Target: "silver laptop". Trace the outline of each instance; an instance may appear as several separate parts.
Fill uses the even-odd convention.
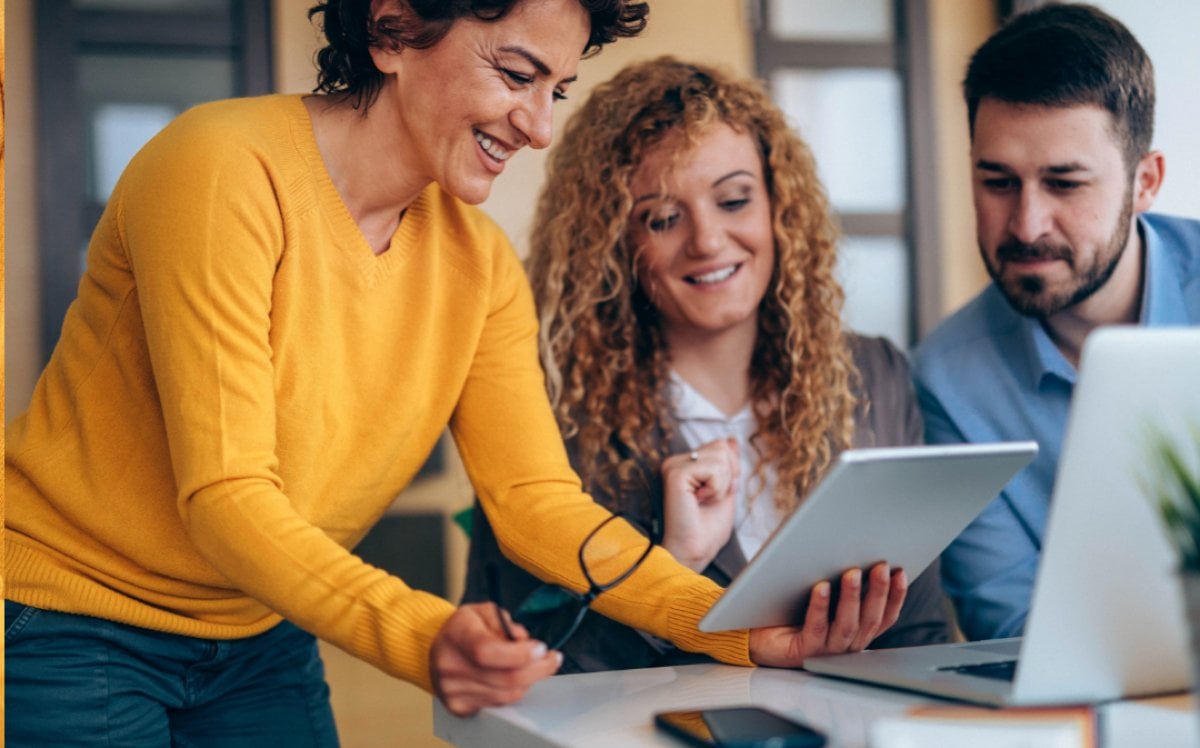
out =
[[[885,650],[810,658],[803,665],[809,671],[991,705],[1023,705],[1088,703],[1188,689],[1192,679],[1183,601],[1175,574],[1176,556],[1144,487],[1152,466],[1147,435],[1152,429],[1186,446],[1200,419],[1200,328],[1156,328],[1112,327],[1094,332],[1086,342],[1066,431],[1030,614],[1022,638]]]
[[[1019,470],[1029,463],[1038,451],[1035,441],[980,444],[936,445],[853,449],[842,452],[821,482],[789,517],[777,527],[758,554],[740,572],[698,625],[705,632],[803,622],[809,590],[819,581],[837,578],[846,568],[867,568],[883,560],[905,569],[912,580],[932,562]]]

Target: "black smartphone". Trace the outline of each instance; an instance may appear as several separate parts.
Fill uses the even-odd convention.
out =
[[[763,708],[746,706],[656,713],[654,721],[657,727],[694,745],[715,748],[817,748],[826,744],[826,735],[811,727]]]

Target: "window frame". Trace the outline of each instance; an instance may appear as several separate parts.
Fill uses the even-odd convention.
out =
[[[905,130],[905,207],[897,213],[835,213],[842,236],[897,237],[907,245],[909,295],[906,326],[909,341],[916,341],[941,319],[940,238],[937,223],[938,185],[937,149],[934,140],[932,63],[930,49],[928,0],[892,0],[893,38],[885,41],[815,41],[782,39],[772,36],[769,0],[754,0],[754,44],[757,76],[768,83],[777,69],[828,69],[850,67],[894,70],[900,76]]]
[[[80,275],[79,251],[89,239],[105,206],[88,198],[86,186],[86,137],[76,69],[77,57],[82,54],[179,53],[220,56],[233,60],[235,96],[269,93],[273,86],[270,10],[270,0],[232,0],[226,14],[76,8],[70,0],[37,0],[34,19],[37,92],[35,119],[37,124],[39,281],[40,287],[39,318],[43,361],[47,360],[58,339],[66,309],[76,296]]]

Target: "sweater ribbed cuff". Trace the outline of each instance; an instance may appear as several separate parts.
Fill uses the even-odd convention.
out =
[[[390,674],[413,683],[432,694],[433,688],[430,667],[430,653],[434,641],[444,625],[457,609],[451,603],[437,596],[414,590],[405,602],[403,615],[396,618],[365,617],[353,636],[350,646],[352,652],[374,664]],[[396,623],[385,631],[378,630],[385,620]]]
[[[670,639],[679,648],[688,651],[705,653],[724,663],[743,666],[753,666],[749,653],[749,631],[744,629],[710,633],[701,632],[698,628],[699,622],[723,593],[720,589],[702,591],[673,599],[669,611],[668,625],[670,629]]]

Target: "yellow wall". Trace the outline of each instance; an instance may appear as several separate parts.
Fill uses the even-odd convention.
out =
[[[938,163],[937,185],[938,195],[938,225],[941,273],[941,307],[944,314],[957,308],[977,293],[989,281],[978,255],[975,235],[969,164],[969,141],[966,106],[961,97],[961,82],[970,56],[996,26],[993,4],[985,0],[929,0],[931,49]]]
[[[5,206],[5,279],[5,422],[27,405],[40,361],[38,330],[37,256],[35,230],[35,184],[32,73],[32,0],[5,0]]]

